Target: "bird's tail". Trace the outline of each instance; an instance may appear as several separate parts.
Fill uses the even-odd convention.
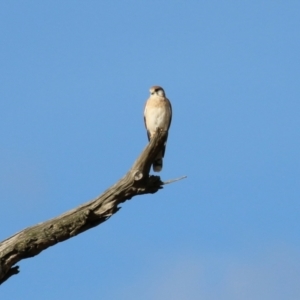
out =
[[[162,151],[159,152],[155,159],[153,163],[153,171],[156,172],[160,172],[162,170],[163,164],[163,158],[165,153],[166,143],[165,144],[162,150]]]
[[[153,171],[156,172],[160,172],[162,170],[163,164],[163,159],[161,155],[160,153],[160,155],[156,157],[153,163]]]

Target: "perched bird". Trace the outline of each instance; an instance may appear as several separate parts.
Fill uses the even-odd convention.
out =
[[[170,101],[166,97],[165,93],[162,87],[158,86],[154,86],[150,88],[150,96],[145,105],[144,114],[144,119],[145,125],[147,132],[149,142],[155,133],[157,128],[159,128],[163,131],[168,131],[171,123],[172,115],[172,109]],[[157,156],[153,163],[153,171],[158,172],[162,170],[163,163],[163,159],[165,152],[166,142],[162,150]]]

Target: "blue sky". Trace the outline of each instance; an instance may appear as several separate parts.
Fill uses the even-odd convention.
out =
[[[36,257],[20,262],[21,273],[0,286],[1,299],[153,299],[231,299],[300,299],[300,259],[299,219],[300,203],[300,117],[300,37],[300,3],[296,1],[96,1],[34,1],[26,2],[1,1],[0,6],[0,129],[1,141],[0,154],[1,240],[28,226],[47,220],[96,197],[125,174],[147,143],[142,114],[150,85],[162,85],[173,106],[173,118],[161,178],[165,180],[187,175],[187,179],[167,186],[156,194],[136,197],[122,205],[122,209],[107,222],[74,238],[46,250]]]

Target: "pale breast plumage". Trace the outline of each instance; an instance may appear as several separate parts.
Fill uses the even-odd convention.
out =
[[[171,116],[171,112],[169,107],[165,100],[150,99],[148,100],[148,104],[146,107],[145,115],[146,123],[146,127],[149,132],[151,137],[155,132],[157,127],[165,131],[169,130],[169,125]]]

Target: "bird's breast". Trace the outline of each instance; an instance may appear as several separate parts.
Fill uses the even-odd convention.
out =
[[[155,106],[150,106],[147,108],[146,117],[146,122],[147,128],[151,133],[151,135],[155,132],[157,127],[167,131],[168,129],[170,118],[170,112],[168,108],[164,105],[153,105]]]

